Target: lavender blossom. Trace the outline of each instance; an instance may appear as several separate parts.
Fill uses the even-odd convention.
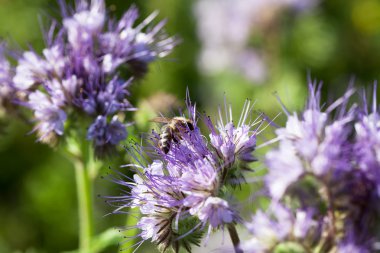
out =
[[[38,131],[38,135],[41,141],[45,141],[50,142],[52,137],[53,139],[55,135],[62,135],[64,130],[64,122],[66,121],[67,117],[66,113],[61,109],[59,104],[52,100],[45,94],[38,90],[29,94],[29,102],[28,106],[34,110],[34,114],[35,118],[38,122],[37,126],[34,129]]]
[[[98,116],[94,123],[90,127],[87,134],[87,139],[94,141],[95,151],[98,154],[110,154],[118,143],[126,139],[127,135],[126,126],[119,121],[115,115],[112,119],[108,124],[106,117]]]
[[[219,110],[219,118],[216,128],[211,121],[208,121],[208,126],[210,130],[210,138],[211,144],[216,150],[218,155],[224,162],[226,167],[228,167],[235,163],[236,160],[242,163],[248,163],[256,160],[252,153],[255,149],[256,145],[256,139],[257,129],[259,129],[263,121],[260,117],[248,122],[248,119],[251,115],[253,106],[251,106],[251,101],[247,100],[245,103],[237,126],[234,125],[232,117],[231,108],[225,108],[226,113],[225,119],[223,119],[221,107]],[[229,114],[227,114],[228,110]]]
[[[125,207],[138,208],[143,215],[137,225],[142,231],[140,235],[142,242],[149,239],[157,244],[162,250],[170,246],[178,253],[179,247],[183,247],[190,252],[191,244],[199,245],[203,233],[208,238],[211,232],[241,222],[238,210],[228,190],[236,184],[235,178],[239,183],[243,181],[242,171],[254,160],[251,153],[255,150],[257,134],[258,134],[261,120],[248,121],[252,113],[252,107],[249,101],[245,103],[240,121],[237,127],[232,125],[232,114],[226,123],[220,121],[216,127],[208,116],[203,118],[209,132],[205,134],[201,132],[195,108],[188,99],[188,116],[181,115],[191,120],[193,126],[179,129],[176,141],[172,141],[167,152],[162,151],[157,144],[161,138],[159,133],[153,132],[153,153],[147,153],[153,157],[153,162],[146,164],[138,159],[136,165],[128,165],[128,167],[135,167],[136,172],[132,183],[126,182],[122,179],[114,181],[131,189],[131,194],[111,199],[109,203],[116,203],[118,209],[114,212],[119,212]],[[146,150],[136,146],[137,154],[132,154],[135,158],[147,156]],[[230,153],[224,152],[224,146],[231,146]],[[211,136],[209,140],[204,136]]]
[[[34,119],[39,137],[39,141],[48,142],[65,134],[66,126],[76,126],[78,115],[87,115],[90,120],[94,122],[88,129],[87,138],[93,142],[97,155],[104,155],[127,136],[125,123],[121,122],[120,112],[136,110],[127,99],[130,95],[128,89],[134,77],[139,77],[146,73],[149,63],[170,53],[176,43],[175,39],[167,36],[162,32],[165,22],[160,22],[150,29],[146,27],[151,24],[157,13],[152,14],[140,24],[135,24],[138,14],[136,7],[132,6],[119,21],[108,18],[104,0],[94,0],[90,3],[84,0],[77,0],[75,10],[67,6],[61,0],[62,18],[62,24],[54,23],[46,35],[47,47],[43,50],[41,55],[34,51],[26,51],[19,57],[13,80],[15,88],[28,94],[28,100],[23,104],[34,112]],[[130,70],[129,76],[126,80],[118,74],[122,67]],[[73,124],[65,124],[66,120],[75,119]]]
[[[309,102],[307,107],[301,116],[288,114],[288,120],[285,128],[281,128],[276,131],[280,144],[279,149],[275,149],[268,152],[266,156],[266,162],[269,172],[265,180],[271,195],[275,199],[280,199],[286,191],[289,186],[303,176],[308,174],[312,174],[320,178],[329,177],[340,172],[350,170],[351,167],[348,138],[351,129],[349,123],[353,120],[353,116],[349,113],[343,115],[344,107],[339,113],[341,116],[335,119],[331,119],[331,112],[339,105],[344,105],[348,98],[354,93],[350,88],[343,97],[335,102],[323,112],[320,108],[320,87],[310,84],[309,88],[310,94]],[[280,176],[286,173],[286,177]]]
[[[302,242],[305,245],[314,243],[311,241],[306,241],[319,237],[321,232],[320,227],[324,224],[312,218],[313,210],[297,210],[294,215],[289,209],[282,205],[277,203],[272,203],[267,212],[267,214],[260,210],[252,217],[252,221],[245,224],[248,230],[252,234],[252,238],[242,243],[240,247],[244,252],[260,253],[273,252],[277,245],[284,242],[294,240]]]
[[[301,115],[287,113],[288,119],[285,128],[279,128],[276,132],[279,143],[279,147],[268,152],[266,156],[266,163],[268,167],[268,173],[265,177],[265,183],[273,200],[288,203],[296,211],[311,208],[315,211],[314,215],[325,224],[322,229],[322,237],[315,241],[314,247],[318,248],[325,252],[371,252],[374,242],[378,241],[378,230],[380,225],[377,221],[380,214],[378,187],[378,163],[376,158],[377,126],[376,98],[374,93],[374,105],[369,113],[366,98],[362,108],[353,107],[347,111],[348,98],[354,93],[350,87],[343,97],[334,102],[323,111],[320,107],[320,87],[311,84],[308,104],[305,110]],[[300,227],[300,232],[305,229]]]
[[[380,196],[380,116],[377,110],[377,102],[376,95],[377,89],[375,84],[373,91],[372,108],[368,108],[367,100],[363,92],[363,104],[361,109],[359,113],[359,120],[355,123],[356,137],[355,150],[356,158],[359,168],[364,171],[369,178],[376,184],[377,190],[377,195]]]

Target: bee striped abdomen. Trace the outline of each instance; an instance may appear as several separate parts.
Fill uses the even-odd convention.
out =
[[[164,126],[163,126],[161,130],[160,139],[158,143],[159,148],[166,154],[169,152],[170,148],[171,141],[173,137],[172,135],[172,131],[170,127],[166,125]]]

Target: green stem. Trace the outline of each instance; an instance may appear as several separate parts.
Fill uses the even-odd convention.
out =
[[[229,224],[228,227],[228,229],[230,236],[232,242],[234,247],[235,253],[243,253],[243,251],[239,248],[240,240],[234,224]]]
[[[85,163],[83,160],[77,159],[74,163],[76,172],[77,193],[78,203],[79,227],[79,252],[84,253],[90,253],[91,240],[93,235],[93,189],[89,166],[92,163]]]

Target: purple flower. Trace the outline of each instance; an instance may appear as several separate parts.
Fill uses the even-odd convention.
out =
[[[234,184],[232,178],[238,178],[239,182],[243,181],[241,172],[247,164],[253,161],[251,152],[255,149],[258,126],[251,122],[245,122],[250,116],[252,109],[249,102],[245,104],[241,119],[238,127],[221,125],[214,126],[210,118],[204,118],[209,131],[204,134],[198,126],[199,122],[195,108],[188,99],[187,103],[189,115],[180,115],[191,120],[192,127],[184,127],[172,130],[177,134],[170,143],[170,147],[167,152],[162,151],[158,145],[161,137],[159,133],[153,132],[153,153],[147,153],[153,157],[153,162],[149,163],[138,161],[136,165],[128,165],[136,168],[136,173],[133,178],[134,183],[127,183],[122,180],[116,182],[131,188],[131,194],[116,199],[120,200],[118,211],[126,207],[139,208],[143,218],[138,222],[138,227],[142,230],[140,237],[144,240],[150,239],[164,249],[171,245],[175,250],[182,246],[190,251],[190,244],[197,244],[206,230],[208,237],[213,230],[224,229],[226,225],[230,226],[241,221],[239,214],[229,191]],[[146,151],[140,147],[134,147],[137,152],[133,157],[147,156]],[[224,155],[223,146],[232,145],[232,153],[228,157]],[[232,115],[230,115],[229,123],[232,123]],[[220,138],[220,145],[215,144]],[[211,136],[209,140],[204,136]]]
[[[119,22],[111,26],[112,28],[107,32],[102,34],[100,38],[101,51],[104,56],[102,66],[103,71],[107,73],[113,71],[122,64],[127,64],[135,74],[137,76],[144,74],[147,70],[147,64],[158,58],[164,57],[169,54],[177,43],[176,39],[168,37],[162,33],[162,29],[165,25],[165,21],[162,21],[152,28],[143,32],[143,30],[157,15],[157,11],[148,17],[138,26],[133,26],[138,17],[138,11],[136,7],[132,6],[124,15]]]
[[[363,108],[354,107],[347,111],[347,102],[352,93],[352,89],[348,89],[344,96],[334,102],[323,111],[320,107],[320,87],[311,85],[307,108],[300,116],[288,114],[288,120],[285,128],[281,128],[276,131],[279,142],[279,147],[268,152],[266,156],[266,162],[268,169],[265,181],[272,199],[292,203],[303,208],[312,208],[319,220],[324,220],[325,225],[320,228],[327,239],[320,238],[315,240],[324,251],[335,250],[339,252],[369,252],[369,246],[379,239],[377,233],[379,226],[377,220],[379,216],[379,161],[376,156],[378,129],[376,105],[369,113],[365,98]],[[301,220],[298,226],[298,235],[304,235],[307,230],[307,222],[302,221],[305,217],[300,216]],[[374,97],[374,106],[376,101]]]
[[[106,117],[102,116],[98,116],[94,123],[89,127],[87,135],[87,139],[93,141],[96,153],[100,156],[103,156],[109,154],[117,144],[121,141],[126,139],[127,135],[126,126],[119,121],[115,115],[112,119],[108,124]]]
[[[240,118],[237,126],[234,125],[231,110],[232,112],[231,105],[227,110],[227,105],[225,105],[225,117],[223,120],[223,113],[220,107],[219,110],[219,118],[216,128],[213,124],[210,119],[205,120],[210,131],[210,140],[211,144],[216,150],[218,155],[224,162],[226,167],[228,167],[235,163],[235,159],[245,164],[256,160],[252,153],[256,147],[256,135],[263,121],[261,116],[255,119],[257,120],[247,122],[252,113],[251,101],[247,100],[244,104]]]
[[[66,29],[69,42],[74,51],[83,52],[87,49],[91,49],[93,43],[94,38],[93,37],[98,35],[102,31],[104,24],[106,20],[106,13],[104,0],[92,0],[90,4],[83,0],[78,0],[77,3],[77,8],[75,13],[70,17],[65,17],[63,21],[64,28]]]
[[[137,166],[138,173],[133,176],[134,183],[118,181],[119,184],[124,184],[131,188],[131,192],[130,196],[124,196],[120,198],[116,198],[116,201],[122,201],[123,204],[114,212],[116,212],[125,207],[138,208],[143,215],[137,225],[142,231],[140,235],[143,241],[149,239],[153,242],[157,243],[162,249],[166,249],[175,242],[178,235],[173,223],[175,223],[182,211],[181,206],[181,202],[184,195],[180,192],[176,178],[164,175],[164,164],[158,160],[144,168]]]
[[[38,90],[31,93],[30,92],[28,105],[34,112],[35,118],[38,122],[34,130],[38,131],[39,140],[43,142],[50,142],[51,138],[55,138],[50,133],[54,133],[58,135],[62,135],[64,130],[64,122],[66,121],[67,117],[66,113],[60,108],[60,106],[53,101],[45,94]]]
[[[23,53],[23,56],[19,60],[16,70],[16,74],[13,80],[15,87],[21,90],[25,90],[29,89],[32,85],[43,82],[43,80],[47,75],[46,62],[42,59],[35,53],[30,51],[28,51]]]
[[[90,2],[83,0],[77,0],[75,9],[66,6],[64,2],[60,1],[62,13],[62,24],[54,23],[46,35],[47,47],[43,50],[41,55],[34,51],[26,51],[19,57],[13,80],[15,89],[31,95],[27,97],[34,100],[21,103],[34,111],[38,132],[40,136],[50,136],[55,138],[64,134],[64,121],[79,118],[86,114],[94,122],[89,128],[87,138],[92,140],[96,151],[102,153],[116,145],[127,136],[124,124],[115,118],[119,112],[136,110],[127,99],[130,95],[128,89],[134,76],[140,76],[145,73],[149,63],[170,53],[176,43],[175,39],[169,37],[162,31],[165,22],[160,22],[149,30],[147,26],[151,24],[156,14],[155,12],[140,24],[135,24],[138,14],[137,9],[133,6],[126,12],[120,21],[108,18],[104,0],[94,0]],[[124,79],[118,74],[123,66],[133,70],[125,75],[129,78]],[[136,65],[143,65],[144,72],[137,71]],[[37,93],[42,99],[41,106],[35,98]],[[77,122],[66,125],[76,127]],[[39,138],[45,141],[51,139]],[[51,104],[51,109],[46,105]]]
[[[203,222],[209,222],[212,228],[217,228],[220,226],[234,222],[236,219],[234,212],[229,205],[227,201],[217,197],[208,197],[201,207],[199,209],[197,213],[198,218]]]
[[[279,148],[269,151],[266,156],[266,162],[269,171],[265,181],[272,196],[276,199],[280,199],[291,184],[304,175],[311,174],[318,178],[330,177],[337,173],[352,170],[351,155],[349,137],[351,130],[350,124],[353,119],[352,113],[345,113],[345,104],[353,92],[350,88],[344,96],[333,103],[323,112],[320,108],[320,88],[310,83],[309,90],[310,91],[308,105],[304,112],[299,116],[295,113],[292,115],[288,114],[288,119],[285,128],[280,128],[275,131],[277,135],[280,143]],[[342,107],[336,112],[339,116],[333,120],[330,114],[339,105]],[[286,174],[286,177],[280,176]]]
[[[318,233],[321,231],[317,228],[322,224],[314,220],[312,216],[313,212],[310,210],[297,210],[294,215],[291,210],[278,203],[272,203],[266,213],[260,210],[253,216],[251,222],[246,223],[246,227],[253,237],[246,241],[242,242],[240,247],[244,252],[261,253],[272,252],[277,245],[282,242],[290,241],[294,239],[302,241],[305,246],[308,242],[306,240],[310,233]],[[314,237],[318,235],[313,235]]]
[[[126,88],[130,85],[132,80],[126,81],[121,80],[115,77],[105,86],[101,85],[97,85],[93,87],[95,85],[88,85],[86,92],[83,92],[80,97],[76,99],[74,103],[79,106],[82,107],[85,112],[90,115],[112,115],[118,112],[123,111],[130,111],[135,110],[127,99],[129,93]]]
[[[320,1],[316,0],[222,0],[218,1],[204,0],[199,0],[195,3],[194,13],[196,17],[198,37],[201,43],[199,62],[198,60],[199,70],[208,75],[214,75],[224,71],[232,71],[244,76],[249,80],[258,83],[262,83],[267,80],[270,75],[267,59],[266,51],[251,47],[249,42],[253,34],[260,30],[264,35],[266,28],[277,22],[285,10],[297,10],[290,13],[293,15],[299,12],[310,10]]]
[[[266,162],[269,168],[270,168],[265,180],[270,192],[271,196],[275,199],[280,199],[283,195],[288,187],[290,185],[294,182],[304,173],[304,169],[301,160],[297,156],[296,152],[291,144],[286,142],[281,142],[278,149],[269,151],[266,155]]]
[[[355,124],[356,137],[355,142],[355,157],[358,164],[359,169],[363,170],[367,176],[371,181],[375,182],[377,189],[377,194],[380,198],[380,115],[377,109],[377,101],[376,97],[377,87],[375,84],[373,91],[373,106],[368,110],[369,105],[367,103],[367,99],[363,94],[363,104],[361,109],[359,112],[359,116],[357,121]]]

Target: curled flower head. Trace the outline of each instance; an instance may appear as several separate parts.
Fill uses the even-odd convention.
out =
[[[161,133],[153,132],[151,137],[154,152],[147,154],[154,157],[152,163],[138,162],[138,165],[128,165],[137,168],[131,184],[122,180],[117,183],[131,187],[131,194],[117,198],[119,208],[116,212],[125,207],[138,208],[142,214],[142,219],[138,222],[138,226],[142,231],[140,235],[143,241],[149,239],[165,249],[170,246],[178,253],[178,247],[183,247],[189,251],[192,243],[198,245],[203,234],[207,232],[207,238],[213,230],[228,228],[241,221],[237,205],[234,202],[231,191],[236,183],[235,179],[242,183],[242,172],[253,159],[240,158],[239,155],[245,153],[244,157],[253,156],[249,153],[255,149],[258,126],[245,122],[252,109],[248,101],[244,108],[242,122],[237,128],[233,127],[232,135],[226,134],[224,126],[220,131],[212,122],[210,117],[204,117],[208,132],[202,133],[195,108],[188,99],[187,103],[189,115],[166,120]],[[223,139],[220,141],[234,146],[231,157],[236,158],[225,157],[211,140],[217,135]],[[146,156],[147,151],[136,147],[137,153],[133,157]],[[163,142],[170,142],[166,149],[161,148]],[[244,127],[248,128],[243,131],[238,130]]]
[[[322,111],[320,107],[320,86],[310,84],[308,105],[304,112],[299,116],[295,113],[286,115],[288,116],[286,127],[276,130],[279,142],[279,148],[269,151],[266,156],[266,162],[269,172],[266,178],[266,183],[272,196],[276,199],[280,199],[290,185],[304,175],[312,174],[320,178],[330,178],[340,173],[351,169],[349,142],[348,138],[351,132],[350,123],[353,119],[352,113],[345,113],[345,105],[349,97],[353,94],[353,90],[349,89],[343,97],[337,100],[329,106],[326,110]],[[337,116],[334,120],[331,114],[335,109]],[[336,109],[339,105],[340,109]]]
[[[110,122],[107,122],[106,117],[98,116],[94,123],[90,127],[87,134],[87,139],[93,141],[96,154],[111,154],[116,145],[121,141],[126,139],[127,135],[126,126],[117,119],[117,116],[114,116]]]
[[[325,224],[322,229],[322,237],[315,242],[324,252],[370,252],[373,242],[378,240],[378,230],[380,225],[377,221],[380,216],[379,199],[378,159],[376,154],[378,135],[378,128],[375,91],[372,111],[368,110],[368,106],[364,96],[364,106],[360,107],[353,106],[350,110],[346,109],[349,97],[354,93],[350,88],[344,95],[322,111],[320,107],[320,87],[311,86],[307,108],[300,116],[288,114],[288,120],[285,127],[276,131],[279,142],[279,147],[268,152],[266,156],[266,162],[269,171],[265,178],[267,187],[272,199],[290,204],[296,207],[315,209],[318,220],[323,220]]]
[[[170,53],[176,43],[175,39],[167,36],[163,31],[164,22],[160,22],[151,29],[147,28],[152,22],[157,13],[152,14],[140,24],[135,24],[139,13],[133,5],[124,15],[121,20],[117,21],[109,18],[105,6],[104,0],[77,0],[74,8],[67,7],[64,2],[60,1],[62,13],[62,22],[53,23],[46,36],[47,44],[41,55],[32,50],[24,52],[17,58],[18,62],[13,79],[14,87],[18,90],[28,94],[28,101],[22,104],[33,110],[40,141],[48,142],[52,139],[57,139],[64,134],[66,126],[75,126],[79,118],[85,120],[82,116],[86,115],[89,119],[84,122],[94,122],[88,129],[87,138],[92,141],[97,154],[101,156],[126,137],[125,123],[120,121],[120,113],[135,110],[128,99],[130,94],[128,90],[133,78],[145,74],[149,63]],[[118,74],[121,68],[131,69],[124,78]],[[136,64],[145,71],[137,71]],[[66,125],[65,120],[75,119]],[[42,100],[39,104],[38,96]]]

